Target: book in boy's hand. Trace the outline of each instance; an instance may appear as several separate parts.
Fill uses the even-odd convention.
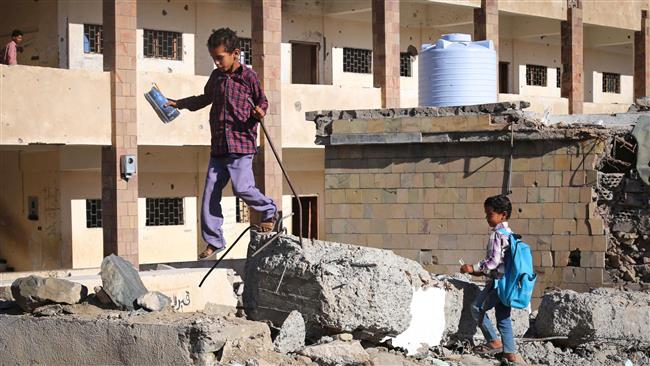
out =
[[[171,106],[167,106],[166,104],[168,101],[160,91],[156,85],[154,84],[149,92],[144,94],[145,98],[150,104],[163,123],[168,123],[170,122],[180,115],[179,110]]]

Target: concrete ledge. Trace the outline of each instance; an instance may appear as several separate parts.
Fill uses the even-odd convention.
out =
[[[0,364],[97,365],[171,365],[214,364],[226,357],[221,351],[228,342],[239,342],[240,346],[248,344],[252,347],[270,348],[270,331],[266,324],[235,318],[224,318],[212,317],[202,314],[156,313],[119,318],[109,317],[104,313],[100,315],[75,315],[39,318],[28,315],[0,315]]]

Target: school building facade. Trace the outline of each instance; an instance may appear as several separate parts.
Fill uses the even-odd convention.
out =
[[[647,17],[650,1],[508,0],[446,0],[430,1],[352,0],[348,1],[290,0],[109,0],[101,1],[45,0],[7,0],[3,5],[6,20],[0,26],[3,43],[16,27],[26,34],[18,66],[0,66],[0,255],[6,266],[18,271],[97,267],[106,252],[114,252],[140,264],[194,260],[204,246],[200,233],[200,205],[209,153],[208,107],[198,112],[183,111],[171,124],[162,124],[142,95],[155,83],[168,97],[177,98],[199,94],[214,66],[204,44],[215,28],[230,27],[240,34],[244,58],[260,76],[271,105],[266,123],[303,201],[303,235],[327,240],[324,228],[324,149],[314,144],[315,126],[304,118],[306,111],[418,106],[418,48],[448,33],[471,33],[474,39],[493,39],[499,54],[499,100],[529,100],[533,111],[557,114],[625,112],[636,97],[650,94],[650,34]],[[285,215],[298,209],[266,142],[262,138],[256,173],[259,185],[280,204]],[[226,233],[230,242],[252,221],[246,206],[228,188],[223,201]],[[137,157],[137,173],[129,180],[122,179],[119,160],[126,155]],[[246,245],[242,242],[230,257],[244,258]],[[296,215],[284,225],[294,233]]]

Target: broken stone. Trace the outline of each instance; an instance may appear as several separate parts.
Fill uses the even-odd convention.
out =
[[[110,298],[106,293],[101,286],[95,286],[94,289],[95,296],[97,300],[99,300],[100,303],[105,305],[112,304],[112,302]]]
[[[147,291],[137,271],[131,263],[120,257],[112,254],[106,257],[102,262],[101,269],[102,287],[114,304],[123,309],[130,310],[134,310],[134,305],[137,298],[147,293]]]
[[[570,290],[557,291],[544,294],[540,305],[535,323],[536,334],[540,337],[563,336],[568,338],[556,342],[570,346],[577,346],[588,341],[614,342],[615,341],[646,346],[650,345],[650,334],[646,328],[650,321],[650,294],[642,292],[636,292],[620,291],[612,289],[599,288],[587,293],[580,293]]]
[[[621,232],[626,233],[634,231],[634,226],[632,222],[630,221],[616,221],[612,226],[612,231],[615,232]]]
[[[161,311],[166,308],[171,304],[171,299],[165,295],[157,291],[152,291],[154,292],[149,292],[137,298],[136,303],[141,307],[146,310],[151,311]]]
[[[350,342],[338,341],[317,345],[305,347],[299,353],[315,361],[321,365],[333,366],[338,365],[360,365],[369,361],[371,356],[364,350],[359,341]]]
[[[274,346],[277,351],[284,354],[295,352],[304,347],[305,345],[305,337],[306,333],[304,320],[300,312],[293,310],[288,316],[283,323],[277,336],[274,341]]]
[[[30,312],[41,306],[53,303],[70,304],[74,304],[86,299],[89,290],[83,285],[66,280],[54,278],[45,278],[32,275],[16,279],[11,286],[12,295],[17,303],[24,311]]]
[[[342,341],[348,341],[346,342],[353,341],[353,339],[354,339],[352,334],[347,333],[343,333],[335,336],[335,339]]]
[[[410,307],[414,292],[421,288],[441,285],[416,262],[396,255],[391,251],[316,240],[304,240],[302,249],[296,237],[281,235],[275,243],[253,257],[252,252],[264,243],[266,237],[254,232],[251,235],[250,253],[247,260],[243,300],[248,316],[254,320],[270,320],[278,328],[287,313],[298,309],[305,319],[308,338],[317,338],[326,334],[353,333],[355,338],[379,341],[385,337],[398,335],[409,327],[411,320]]]
[[[11,286],[4,286],[0,287],[0,301],[12,301],[14,300],[13,296],[11,292]]]

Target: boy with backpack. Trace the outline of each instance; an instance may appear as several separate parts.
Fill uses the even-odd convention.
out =
[[[461,273],[467,273],[479,276],[483,275],[488,277],[485,287],[479,294],[471,306],[471,313],[485,337],[487,344],[476,347],[475,352],[480,353],[497,353],[502,349],[500,358],[512,362],[516,362],[516,347],[512,328],[511,313],[511,307],[503,304],[497,289],[496,281],[503,278],[506,271],[506,261],[510,247],[510,239],[512,232],[507,223],[512,211],[512,204],[506,195],[498,195],[487,198],[484,203],[484,208],[487,222],[492,229],[487,245],[487,257],[476,264],[463,264],[460,269]],[[486,313],[490,308],[495,308],[498,330],[502,338],[500,340],[495,329]]]

